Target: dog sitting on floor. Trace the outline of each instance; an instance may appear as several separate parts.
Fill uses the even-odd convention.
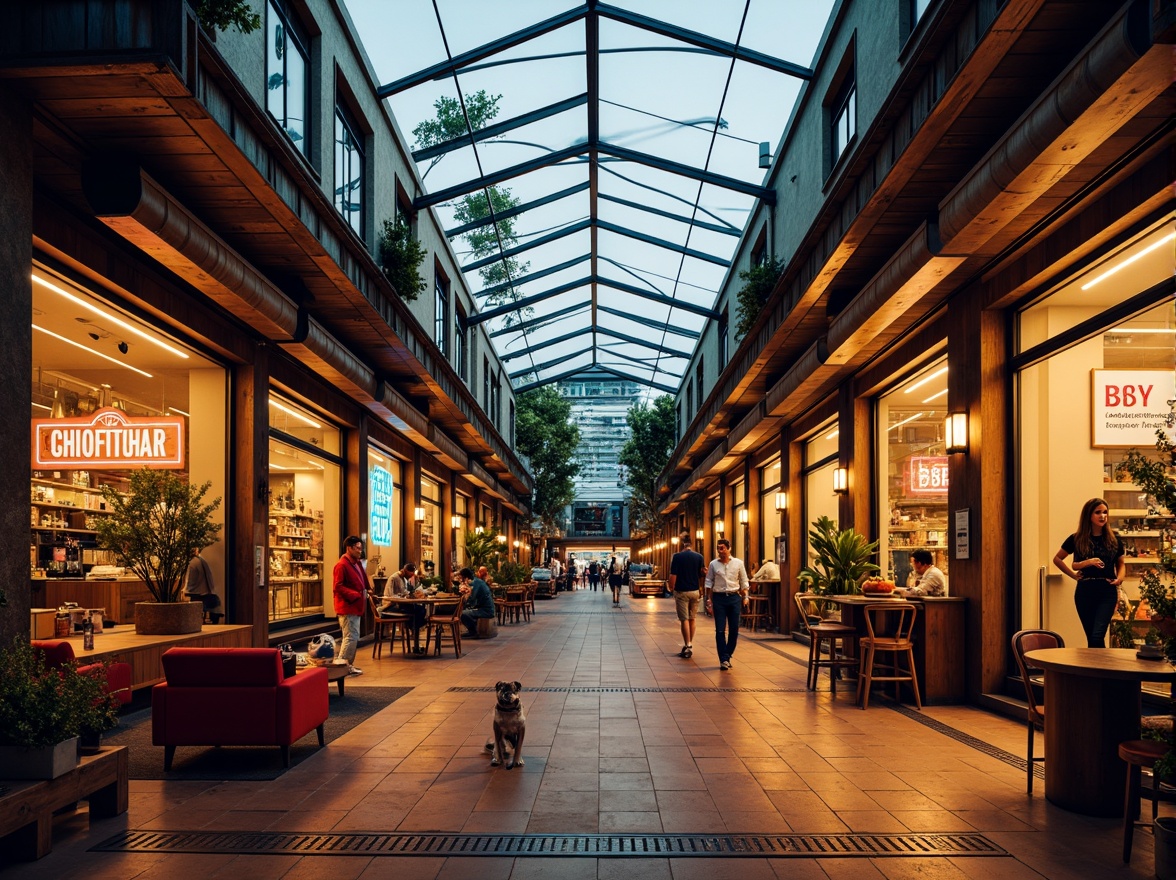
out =
[[[521,683],[517,681],[512,682],[498,681],[495,687],[496,702],[493,720],[493,740],[486,743],[485,749],[492,753],[491,766],[497,766],[504,762],[508,743],[512,753],[510,762],[505,765],[508,770],[516,766],[525,766],[521,754],[525,731],[526,716],[520,700]]]

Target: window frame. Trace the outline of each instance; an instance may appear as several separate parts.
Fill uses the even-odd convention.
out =
[[[366,201],[364,190],[366,185],[366,146],[362,130],[356,122],[356,117],[346,105],[337,100],[335,107],[334,166],[334,201],[336,209],[348,225],[361,239],[365,238],[367,224],[365,215]],[[357,207],[353,209],[343,207],[341,189],[348,184],[342,177],[340,166],[345,155],[346,148],[340,137],[340,127],[351,139],[352,145],[349,160],[358,159],[359,173],[354,179],[358,185],[356,195],[358,200]],[[351,168],[352,161],[345,163]]]
[[[266,0],[266,53],[265,74],[266,110],[295,150],[307,160],[311,160],[311,40],[307,31],[291,9],[287,0]],[[303,130],[297,139],[292,135],[290,125],[290,99],[291,83],[289,63],[291,45],[303,62],[302,77],[302,116]],[[270,42],[275,30],[270,18],[271,13],[282,27],[283,48],[280,56],[276,47],[276,39]],[[273,77],[280,73],[282,85],[280,90],[269,87]],[[274,111],[274,96],[280,96],[282,113],[281,119]],[[270,69],[273,60],[280,61],[282,68],[280,72]]]
[[[448,358],[450,353],[449,338],[449,308],[452,290],[451,284],[439,264],[434,265],[434,306],[435,310],[433,340],[444,357]]]

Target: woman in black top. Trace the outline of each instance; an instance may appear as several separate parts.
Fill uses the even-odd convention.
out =
[[[1123,580],[1125,568],[1123,544],[1108,523],[1108,506],[1102,498],[1092,498],[1083,506],[1077,531],[1066,539],[1054,558],[1054,565],[1062,572],[1076,580],[1075,606],[1087,637],[1088,647],[1105,647],[1105,635],[1117,604],[1119,586]],[[1074,558],[1073,564],[1067,564],[1065,560],[1071,554]]]

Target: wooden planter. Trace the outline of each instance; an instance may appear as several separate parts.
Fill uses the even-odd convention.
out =
[[[31,749],[18,746],[0,746],[0,779],[54,779],[74,769],[78,763],[78,738],[74,737],[57,744],[37,749]]]
[[[136,633],[144,635],[174,635],[200,632],[202,628],[204,609],[201,602],[182,601],[173,603],[140,602],[135,604]]]

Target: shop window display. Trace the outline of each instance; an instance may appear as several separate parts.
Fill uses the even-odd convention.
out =
[[[816,557],[808,541],[808,534],[813,524],[821,517],[829,517],[836,528],[839,519],[838,500],[833,490],[833,474],[838,464],[839,428],[830,422],[821,428],[804,443],[804,467],[802,473],[804,488],[804,514],[805,554],[806,564]]]

